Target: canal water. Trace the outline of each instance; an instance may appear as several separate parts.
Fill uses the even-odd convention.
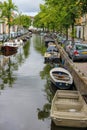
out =
[[[44,64],[44,59],[43,55],[45,48],[44,50],[44,45],[42,36],[36,35],[33,34],[32,36],[27,42],[24,46],[19,47],[18,51],[16,54],[9,56],[0,55],[0,130],[73,130],[73,128],[56,127],[50,118],[50,111],[51,103],[54,93],[49,80],[49,71],[52,67],[48,64]],[[74,128],[74,130],[80,130],[80,128]]]

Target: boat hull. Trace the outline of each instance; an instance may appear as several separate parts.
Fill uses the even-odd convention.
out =
[[[5,56],[9,56],[13,55],[17,53],[17,51],[5,51],[1,53]]]
[[[51,119],[52,119],[55,124],[55,125],[60,126],[73,127],[86,128],[87,126],[87,106],[86,101],[85,103],[83,96],[79,93],[81,92],[77,91],[72,90],[74,91],[69,90],[65,91],[67,90],[57,90],[52,101],[51,109],[50,114]]]
[[[65,90],[70,89],[72,88],[72,84],[65,83],[61,82],[57,81],[59,82],[55,82],[52,78],[51,81],[55,86],[57,89]]]
[[[87,120],[82,120],[82,122],[79,118],[79,120],[71,119],[64,119],[58,118],[54,118],[53,121],[54,122],[56,126],[60,126],[71,127],[84,128],[86,128],[87,126]]]
[[[65,69],[60,67],[55,67],[57,68],[53,68],[50,72],[50,79],[53,84],[54,84],[57,89],[64,89],[62,90],[67,89],[71,89],[73,84],[73,79],[70,73]]]
[[[1,50],[3,51],[1,52],[5,52],[6,50],[6,52],[13,51],[17,51],[18,47],[8,46],[2,46]]]

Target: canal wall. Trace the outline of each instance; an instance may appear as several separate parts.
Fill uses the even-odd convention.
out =
[[[56,41],[57,48],[59,49],[61,57],[61,59],[64,64],[64,65],[67,69],[68,70],[69,70],[72,75],[74,80],[74,84],[75,84],[77,90],[80,91],[81,94],[83,95],[87,95],[87,76],[78,69],[78,67],[76,67],[74,63],[72,61],[68,56],[68,55],[63,48],[64,47],[61,47]]]

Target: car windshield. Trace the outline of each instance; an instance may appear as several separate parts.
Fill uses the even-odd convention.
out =
[[[76,45],[76,50],[87,50],[87,46],[83,45]]]

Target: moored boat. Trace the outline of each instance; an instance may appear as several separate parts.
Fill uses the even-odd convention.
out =
[[[72,86],[73,82],[73,78],[69,71],[61,67],[56,67],[50,70],[50,77],[51,81],[57,88],[62,89],[70,89]]]
[[[16,51],[6,51],[2,52],[2,55],[6,56],[10,56],[16,54],[18,52]]]
[[[52,120],[55,124],[55,125],[59,126],[74,127],[78,127],[87,128],[87,105],[79,91],[63,90],[57,90],[52,101],[50,116]]]
[[[23,40],[21,39],[16,39],[14,40],[15,42],[18,46],[23,45]]]
[[[58,52],[52,51],[54,52],[45,52],[44,57],[44,61],[45,63],[50,62],[60,62],[60,53]]]
[[[45,46],[48,47],[49,42],[55,43],[55,40],[54,39],[50,37],[46,37],[44,40],[45,42]]]
[[[11,41],[7,42],[5,42],[2,46],[1,51],[3,52],[7,51],[5,52],[13,51],[17,51],[18,47],[18,46],[15,42]]]

